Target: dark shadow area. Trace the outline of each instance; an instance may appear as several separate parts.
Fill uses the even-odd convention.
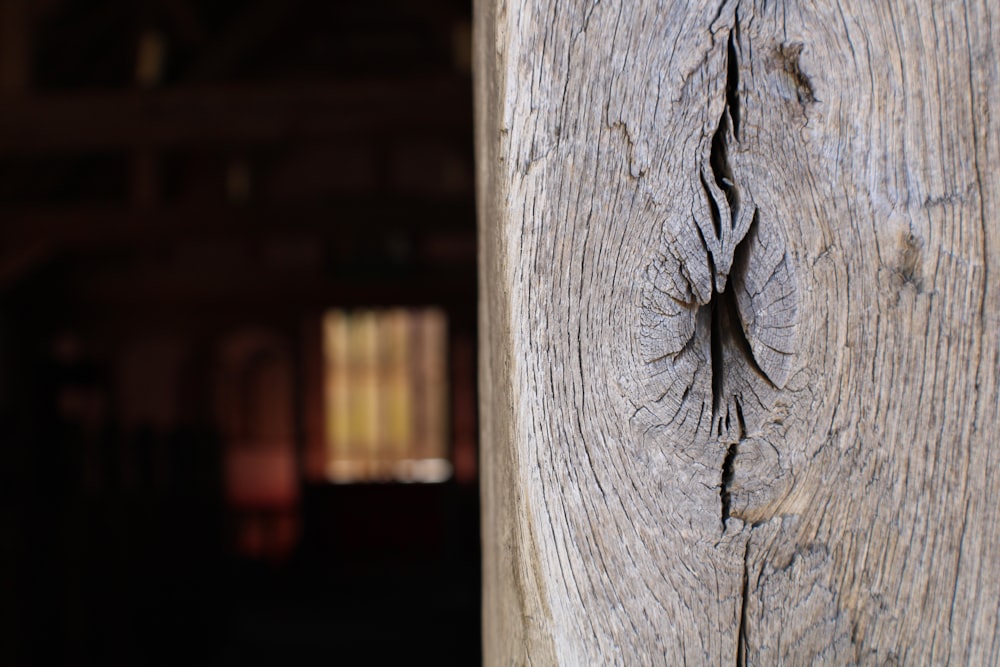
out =
[[[457,1],[343,3],[295,0],[196,2],[192,0],[0,0],[0,494],[0,665],[165,665],[476,664],[480,662],[480,574],[476,396],[475,220],[472,165],[469,2]]]

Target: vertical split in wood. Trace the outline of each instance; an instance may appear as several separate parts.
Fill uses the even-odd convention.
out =
[[[720,497],[722,510],[721,518],[723,533],[726,529],[731,510],[731,486],[733,482],[735,473],[734,466],[736,458],[739,453],[740,445],[747,436],[745,422],[739,398],[734,395],[734,405],[736,412],[739,429],[738,438],[729,444],[723,461],[720,488]],[[728,427],[729,413],[726,417]]]
[[[740,183],[747,177],[735,174],[729,156],[731,143],[738,144],[741,118],[739,63],[736,43],[739,33],[739,15],[734,13],[733,23],[725,42],[723,104],[717,127],[710,139],[707,164],[698,170],[698,178],[709,214],[710,226],[696,215],[693,229],[704,252],[711,284],[708,302],[698,307],[701,319],[709,323],[708,328],[688,325],[669,335],[673,340],[688,335],[692,339],[679,350],[663,352],[675,359],[691,350],[691,341],[707,334],[708,363],[711,380],[711,420],[707,438],[726,444],[719,480],[722,525],[725,530],[731,511],[730,485],[733,479],[739,445],[747,436],[747,423],[740,400],[745,391],[760,401],[763,395],[777,393],[784,381],[780,366],[777,379],[773,379],[766,368],[757,359],[751,337],[756,333],[747,328],[757,322],[758,317],[748,283],[761,285],[754,294],[768,297],[777,289],[786,290],[794,303],[796,289],[784,256],[769,274],[763,274],[754,251],[761,223],[759,208],[753,205],[753,193],[741,191]],[[794,304],[785,313],[785,321],[769,323],[773,327],[794,329],[797,310]],[[700,291],[689,279],[685,294],[696,294]],[[762,403],[756,411],[758,423],[762,411],[766,413],[770,406]],[[739,430],[733,428],[732,413],[739,413]],[[674,299],[683,303],[683,294],[673,293]],[[787,348],[779,352],[789,357],[793,349]],[[662,326],[675,326],[677,321],[666,321]],[[738,292],[748,297],[740,302]],[[686,260],[697,262],[697,256]]]
[[[749,583],[749,568],[750,536],[746,538],[743,554],[742,586],[741,591],[741,598],[739,622],[737,630],[737,642],[736,667],[746,667],[747,663],[747,618]]]

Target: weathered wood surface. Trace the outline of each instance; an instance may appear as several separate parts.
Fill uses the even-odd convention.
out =
[[[485,651],[487,664],[1000,664],[1000,529],[997,501],[1000,496],[1000,340],[1000,127],[1000,7],[990,0],[843,2],[480,0],[477,6],[477,129],[480,209]]]

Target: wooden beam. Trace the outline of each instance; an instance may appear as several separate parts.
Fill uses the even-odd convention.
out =
[[[623,3],[480,0],[477,4],[477,140],[480,212],[485,664],[756,664],[1000,664],[1000,508],[994,500],[1000,485],[1000,280],[1000,115],[1000,13],[995,2],[731,0],[713,3],[652,0]]]
[[[7,247],[42,240],[81,249],[133,245],[162,245],[195,239],[265,237],[269,235],[307,233],[323,238],[342,238],[377,235],[389,231],[415,232],[421,234],[473,231],[475,211],[471,199],[435,199],[388,197],[355,197],[328,201],[313,205],[256,205],[252,206],[198,205],[163,206],[150,209],[138,209],[127,206],[79,205],[68,207],[37,207],[0,209],[0,238]]]
[[[297,276],[280,275],[262,270],[254,274],[240,273],[228,276],[182,275],[125,274],[109,271],[101,275],[83,273],[69,288],[81,316],[89,314],[129,319],[141,311],[156,311],[162,309],[179,309],[186,312],[201,308],[257,315],[278,311],[293,314],[312,308],[428,305],[461,306],[475,302],[475,269],[470,263],[465,271],[455,271],[393,275],[389,272],[371,276],[330,278],[310,272]]]
[[[385,81],[236,85],[204,85],[144,91],[50,94],[7,100],[0,107],[0,154],[31,154],[49,152],[109,151],[141,147],[175,147],[189,145],[267,144],[294,140],[374,134],[380,137],[421,133],[448,135],[470,131],[471,123],[471,90],[467,81],[457,78]]]
[[[294,236],[334,241],[346,247],[371,246],[386,242],[405,243],[416,265],[472,266],[475,260],[474,241],[474,208],[471,200],[432,200],[404,198],[353,198],[313,206],[251,207],[221,206],[188,206],[139,209],[122,206],[79,206],[63,208],[0,209],[0,245],[0,289],[6,288],[58,253],[85,254],[104,249],[125,249],[135,252],[144,249],[168,247],[202,241],[242,242]]]

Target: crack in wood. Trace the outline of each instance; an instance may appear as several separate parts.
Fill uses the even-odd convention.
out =
[[[723,394],[724,382],[725,364],[722,343],[723,333],[722,316],[722,310],[714,296],[708,307],[711,314],[711,334],[710,348],[711,352],[712,392],[712,409],[713,421],[719,410],[721,398]]]
[[[771,386],[775,384],[757,361],[740,316],[734,290],[727,285],[721,292],[715,292],[710,301],[704,308],[708,308],[711,315],[711,352],[712,391],[713,418],[719,415],[725,393],[725,368],[727,364],[727,350],[736,350],[750,368]],[[739,261],[734,261],[734,269],[742,271],[746,266],[747,243],[746,239],[738,245],[735,254]]]
[[[749,578],[749,557],[750,541],[748,537],[745,543],[743,558],[742,580],[741,593],[741,601],[737,640],[736,667],[746,667],[747,659],[746,653],[747,637],[748,594]]]
[[[720,490],[720,496],[722,508],[721,513],[721,517],[723,530],[725,530],[730,514],[730,505],[731,501],[730,488],[734,474],[733,466],[735,458],[738,453],[738,442],[733,442],[728,446],[726,455],[723,463]]]
[[[727,133],[731,131],[729,120],[729,96],[727,91],[727,103],[712,139],[709,160],[709,165],[714,177],[715,183],[724,195],[729,210],[731,228],[735,230],[739,206],[739,198],[728,156]],[[716,226],[718,238],[722,239],[721,230],[721,218],[718,205],[713,201],[715,216],[713,222]],[[714,199],[710,192],[710,198]]]
[[[727,47],[727,72],[726,105],[729,112],[734,139],[739,142],[740,120],[739,89],[739,73],[736,46],[735,42],[739,33],[739,18],[737,12],[734,25],[729,35]]]
[[[707,75],[715,84],[704,134],[699,137],[698,164],[686,187],[692,202],[688,221],[671,219],[665,224],[664,243],[644,276],[649,283],[643,294],[639,353],[650,374],[643,380],[652,418],[662,427],[669,445],[685,450],[697,436],[697,451],[705,456],[719,499],[723,534],[730,516],[752,520],[759,505],[770,498],[763,487],[781,476],[772,469],[781,465],[771,453],[780,445],[770,440],[771,413],[791,370],[796,340],[798,296],[776,211],[755,199],[748,170],[756,163],[747,154],[754,149],[755,134],[749,134],[742,77],[747,73],[739,59],[748,47],[737,22],[721,30],[704,65],[715,70]]]
[[[739,429],[738,439],[729,444],[726,455],[723,462],[720,486],[721,516],[722,528],[725,532],[731,513],[731,490],[735,472],[734,467],[736,457],[739,453],[740,447],[747,435],[746,424],[739,396],[733,396]],[[730,415],[727,408],[726,421],[726,427],[728,432]]]
[[[696,229],[707,256],[713,287],[712,297],[706,307],[710,312],[710,340],[712,383],[712,406],[713,424],[719,415],[725,391],[725,341],[729,338],[732,347],[740,350],[749,367],[768,382],[774,384],[756,361],[740,316],[734,290],[729,288],[733,280],[716,280],[717,268],[713,254],[700,229],[696,224]],[[709,164],[715,183],[725,196],[729,211],[731,228],[735,230],[739,212],[740,198],[728,156],[727,134],[731,132],[735,140],[738,135],[740,113],[738,96],[739,78],[735,35],[738,28],[734,26],[727,39],[725,105],[711,143]],[[755,209],[750,226],[735,246],[730,272],[735,277],[737,272],[745,273],[748,265],[748,244],[759,218],[759,211]],[[723,240],[720,207],[702,171],[699,176],[709,207],[717,239]],[[718,430],[720,435],[722,431],[720,423]],[[733,460],[727,456],[730,466]]]

